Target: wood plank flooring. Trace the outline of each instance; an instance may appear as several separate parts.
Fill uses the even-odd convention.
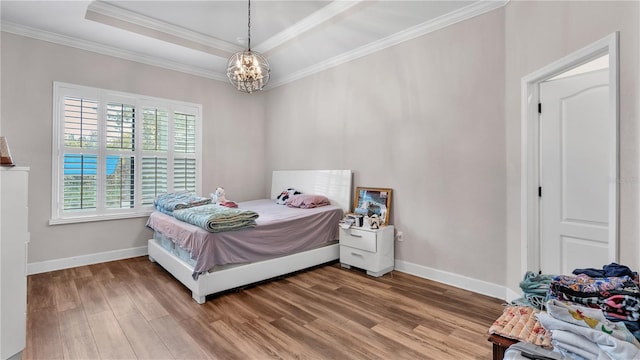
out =
[[[487,340],[487,328],[503,311],[502,301],[398,272],[375,279],[356,269],[344,270],[336,263],[318,267],[274,280],[208,297],[205,304],[199,305],[192,300],[190,292],[161,267],[144,257],[129,259],[28,276],[27,342],[22,359],[439,359],[487,359],[491,357],[491,345]]]

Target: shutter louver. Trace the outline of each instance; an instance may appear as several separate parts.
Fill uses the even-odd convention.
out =
[[[188,191],[195,192],[196,188],[196,160],[188,158],[186,159],[174,159],[174,191],[180,191],[184,190]]]
[[[134,142],[135,138],[134,125],[135,127],[135,111],[134,106],[130,105],[109,103],[107,104],[106,117],[106,147],[109,149],[135,150]]]
[[[64,171],[63,182],[63,210],[71,210],[95,209],[97,204],[97,157],[94,155],[70,154],[65,154],[63,167]]]
[[[143,205],[152,205],[155,198],[159,195],[167,192],[167,158],[147,157],[142,157],[142,187],[141,192]]]
[[[106,208],[135,208],[135,181],[135,171],[134,167],[135,161],[135,157],[106,156]]]
[[[98,105],[97,101],[93,100],[69,97],[64,97],[64,146],[72,148],[97,149],[98,137],[98,113],[97,109]]]
[[[195,154],[196,149],[195,144],[196,142],[195,115],[180,113],[174,113],[174,132],[175,136],[174,145],[174,151],[180,153]]]
[[[143,150],[148,151],[161,151],[166,152],[168,149],[168,115],[167,111],[159,110],[157,109],[143,108]]]
[[[196,150],[196,131],[195,115],[176,112],[174,115],[174,152],[189,156],[189,154],[195,154]],[[185,190],[194,192],[196,189],[196,162],[195,158],[187,157],[185,158],[174,158],[174,190],[177,191]]]

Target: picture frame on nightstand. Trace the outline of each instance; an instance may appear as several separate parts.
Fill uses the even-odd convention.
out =
[[[388,188],[360,187],[356,187],[354,199],[354,213],[366,216],[371,216],[375,214],[379,216],[381,225],[388,225],[391,208],[392,189]]]
[[[0,136],[0,165],[3,166],[16,166],[13,162],[9,148],[8,142],[4,136]]]

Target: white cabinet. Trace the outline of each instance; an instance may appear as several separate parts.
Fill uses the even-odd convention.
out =
[[[378,229],[372,229],[353,227],[346,229],[340,228],[339,240],[340,244],[340,261],[342,267],[349,268],[352,266],[367,270],[367,274],[372,276],[379,277],[394,269],[394,228],[391,224]]]
[[[29,241],[28,222],[28,167],[13,167],[11,168],[0,168],[0,359],[7,359],[21,353],[25,346],[26,338],[26,298],[27,292],[26,265],[27,245]]]

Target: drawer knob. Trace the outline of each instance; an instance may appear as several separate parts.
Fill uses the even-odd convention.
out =
[[[358,238],[362,238],[362,235],[352,234],[350,234],[350,236]]]
[[[358,253],[352,252],[351,251],[351,255],[356,256],[363,257],[363,255]]]

